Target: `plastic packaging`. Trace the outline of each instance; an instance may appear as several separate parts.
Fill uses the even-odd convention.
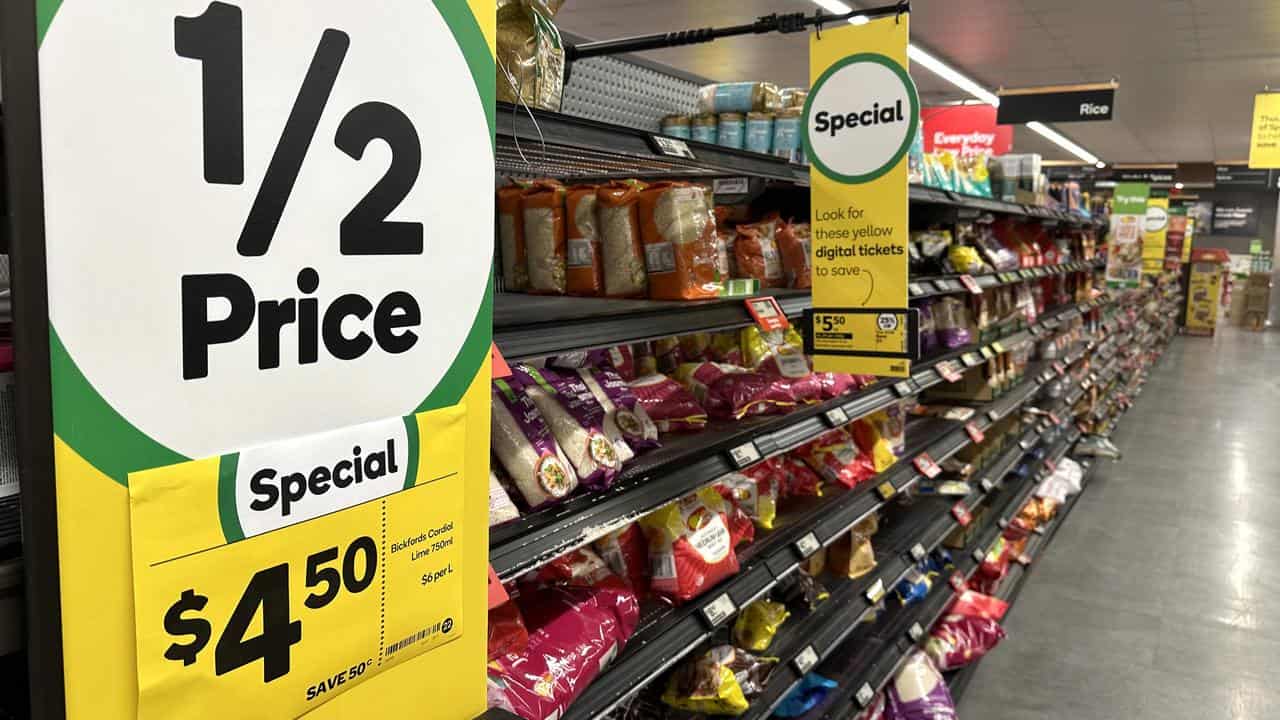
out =
[[[698,89],[697,108],[699,113],[744,113],[752,111],[775,111],[781,107],[782,101],[780,90],[775,84],[767,82],[729,82],[704,85]]]
[[[777,233],[782,221],[776,217],[756,223],[738,226],[734,246],[734,258],[737,274],[742,277],[757,279],[762,288],[785,287],[781,255],[777,243]]]
[[[904,431],[905,421],[902,417],[901,408],[895,405],[895,417],[891,419],[886,411],[878,411],[867,417],[858,420],[851,424],[850,428],[856,444],[860,451],[871,458],[875,473],[884,472],[896,462],[898,457],[893,448],[895,440],[900,446],[905,446]]]
[[[639,405],[652,420],[661,432],[681,432],[702,430],[705,426],[708,418],[707,413],[692,394],[677,382],[666,376],[657,373],[641,376],[629,384],[637,399]]]
[[[794,455],[782,456],[779,468],[785,475],[785,480],[782,488],[784,497],[822,497],[823,480],[804,460]]]
[[[576,373],[562,373],[546,368],[540,370],[528,365],[521,364],[512,368],[515,376],[523,381],[525,394],[530,398],[554,434],[559,445],[572,464],[582,485],[594,488],[608,488],[622,467],[623,458],[633,456],[615,425],[613,436],[606,434],[606,413]],[[622,443],[626,453],[619,455],[618,443]]]
[[[641,238],[637,205],[643,185],[636,181],[616,181],[600,186],[597,191],[597,214],[602,252],[604,293],[610,297],[645,297],[648,289],[644,250]]]
[[[832,573],[852,579],[864,576],[877,566],[871,539],[878,529],[878,517],[874,513],[855,525],[850,532],[836,540],[828,549],[828,564]]]
[[[546,294],[564,294],[566,290],[565,188],[559,182],[542,180],[534,183],[522,196],[522,207],[530,292]]]
[[[578,478],[532,400],[504,380],[494,380],[492,389],[491,444],[493,451],[529,507],[534,508],[565,497],[578,486]]]
[[[487,656],[490,661],[503,655],[523,653],[528,646],[529,635],[515,600],[510,600],[488,611],[488,627]]]
[[[660,446],[657,426],[638,401],[633,391],[620,375],[609,368],[581,368],[578,373],[587,387],[605,412],[605,433],[611,437],[620,436],[624,444],[637,454]]]
[[[793,378],[800,378],[809,375],[811,371],[808,361],[803,352],[803,340],[793,325],[784,330],[761,331],[755,324],[741,329],[740,335],[744,364],[748,369],[769,374]]]
[[[643,531],[637,523],[631,523],[624,527],[606,534],[593,543],[593,547],[610,569],[630,586],[639,598],[645,598],[649,593],[649,566],[647,542]]]
[[[786,413],[798,405],[818,398],[820,389],[817,383],[806,383],[768,374],[751,372],[725,374],[711,382],[707,387],[704,406],[712,419],[737,420],[750,416]]]
[[[947,296],[938,300],[935,305],[933,314],[936,333],[940,344],[947,349],[955,349],[970,344],[973,340],[969,327],[968,308],[962,300],[953,296]]]
[[[598,188],[594,185],[580,185],[567,188],[565,200],[566,246],[566,288],[568,294],[579,296],[599,296],[604,293],[602,248],[597,218]]]
[[[926,654],[915,650],[886,690],[886,720],[957,720],[955,706],[945,680]]]
[[[749,708],[749,698],[761,693],[778,659],[758,657],[728,645],[712,647],[706,654],[678,668],[671,676],[662,698],[663,702],[677,709],[714,715],[741,715]]]
[[[917,567],[912,567],[894,589],[903,607],[923,602],[928,595],[932,587],[932,579],[928,573]]]
[[[772,529],[776,516],[780,484],[778,471],[773,463],[765,462],[743,471],[727,474],[716,481],[716,486],[722,495],[734,501],[757,526],[766,529]]]
[[[783,623],[789,618],[790,614],[785,605],[765,598],[750,604],[740,612],[733,625],[733,639],[737,647],[755,652],[762,652],[766,651]]]
[[[519,518],[519,512],[509,496],[498,475],[502,470],[496,467],[491,467],[489,475],[489,526],[491,527]]]
[[[720,286],[715,244],[716,226],[703,187],[695,185],[663,182],[651,185],[641,192],[639,204],[639,218],[649,285],[649,296],[654,299],[675,300],[711,299],[719,295]]]
[[[800,448],[796,451],[812,469],[828,481],[837,482],[849,488],[856,487],[859,483],[874,477],[876,472],[872,458],[860,452],[851,435],[842,428],[836,428]]]
[[[803,289],[812,287],[810,257],[811,259],[811,244],[810,227],[808,223],[786,223],[781,226],[775,237],[781,257],[785,286],[792,288]]]
[[[513,184],[497,189],[498,238],[504,289],[511,292],[522,292],[528,289],[529,282],[524,232],[524,216],[521,204],[521,198],[526,188],[525,184]]]
[[[709,144],[717,144],[718,140],[718,117],[713,113],[697,115],[692,119],[690,131],[692,140]]]
[[[564,79],[565,56],[563,43],[553,19],[564,0],[498,0],[496,8],[496,65],[497,69],[496,100],[554,111],[560,111]]]
[[[793,718],[800,717],[820,704],[832,690],[839,686],[836,682],[815,673],[808,673],[801,680],[788,694],[774,711],[774,717],[787,718]]]
[[[937,668],[945,672],[963,667],[979,659],[996,646],[1007,635],[999,623],[1007,609],[1007,602],[967,589],[959,595],[931,631],[925,649]]]
[[[660,129],[662,134],[687,140],[691,138],[691,125],[690,118],[685,115],[670,115],[661,119]]]
[[[729,530],[726,503],[714,488],[705,488],[651,512],[640,521],[649,543],[651,567],[651,585],[653,592],[679,604],[696,597],[708,588],[738,571],[739,565],[733,546],[735,541]]]

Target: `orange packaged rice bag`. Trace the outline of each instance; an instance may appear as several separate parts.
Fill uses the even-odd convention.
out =
[[[777,233],[776,238],[781,256],[785,282],[787,287],[801,289],[811,287],[810,245],[810,226],[806,223],[785,223]]]
[[[649,283],[649,298],[665,300],[687,300],[710,299],[718,297],[721,286],[717,262],[714,218],[707,204],[706,190],[700,186],[679,182],[659,182],[640,192],[639,217]]]
[[[734,245],[734,256],[736,271],[739,276],[758,280],[762,288],[779,287],[785,286],[781,259],[778,249],[776,236],[778,227],[783,223],[776,217],[753,224],[741,225],[737,226],[737,235]]]
[[[498,234],[504,290],[518,292],[528,289],[528,277],[525,247],[523,215],[521,200],[526,185],[514,183],[497,190]]]
[[[597,215],[601,244],[604,294],[609,297],[645,297],[648,287],[643,245],[641,239],[637,207],[643,185],[637,181],[615,181],[597,188]]]
[[[567,188],[565,204],[567,291],[569,295],[584,296],[600,296],[604,292],[601,246],[597,216],[597,187],[593,185],[580,185]]]
[[[524,239],[530,292],[546,294],[565,294],[566,287],[565,189],[560,183],[550,180],[538,180],[522,196]]]

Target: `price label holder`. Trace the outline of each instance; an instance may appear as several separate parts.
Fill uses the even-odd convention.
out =
[[[965,428],[966,433],[972,442],[976,444],[982,443],[985,439],[985,434],[973,421],[966,423]]]
[[[885,588],[883,579],[878,578],[869,586],[864,595],[865,598],[869,604],[874,605],[878,603],[885,596]]]
[[[958,571],[954,571],[950,577],[949,582],[953,590],[958,593],[964,592],[967,588],[967,581],[964,575]]]
[[[732,464],[739,470],[746,468],[762,459],[762,455],[753,441],[748,441],[730,449],[728,454]]]
[[[986,554],[985,550],[981,549],[975,549],[971,555],[972,558],[975,562],[980,564],[984,561]]]
[[[749,298],[744,301],[749,313],[762,331],[769,331],[784,330],[790,327],[788,319],[775,298],[771,296]]]
[[[946,293],[950,291],[951,287],[947,281],[943,280],[936,280],[931,282],[938,293]]]
[[[913,560],[918,562],[926,558],[927,552],[923,545],[917,542],[910,550],[910,555]]]
[[[1033,324],[1028,326],[1028,331],[1033,337],[1037,338],[1041,337],[1043,332],[1043,328],[1038,324]]]
[[[1003,530],[1007,528],[1009,523],[1007,519],[1002,518],[997,521],[998,527]]]
[[[747,194],[750,190],[749,179],[746,177],[739,177],[719,178],[713,179],[713,193],[718,196],[724,195]]]
[[[970,274],[963,274],[959,276],[960,283],[972,294],[977,295],[981,295],[983,291],[981,287],[975,279]]]
[[[920,473],[930,479],[936,478],[942,471],[940,467],[930,456],[928,453],[922,453],[913,459],[913,464]]]
[[[855,699],[861,708],[867,708],[875,697],[875,690],[867,683],[859,687],[855,695]]]
[[[1015,562],[1025,567],[1030,565],[1032,561],[1030,557],[1024,553],[1020,553],[1015,559]]]
[[[877,493],[882,501],[888,501],[897,494],[897,490],[891,481],[885,481],[877,486]]]
[[[993,423],[1001,419],[1003,416],[1001,412],[995,409],[987,410],[987,416],[989,421]]]
[[[900,398],[904,398],[909,397],[919,392],[919,387],[911,377],[907,379],[893,384],[893,389],[896,395]]]
[[[687,159],[696,159],[695,155],[684,140],[661,135],[649,135],[650,143],[653,150],[662,155]]]
[[[721,594],[701,609],[701,616],[711,629],[717,628],[737,612],[737,607],[730,595],[726,592]]]
[[[843,407],[837,407],[827,411],[824,415],[827,422],[833,428],[846,425],[851,421]]]
[[[1049,382],[1053,377],[1055,373],[1051,370],[1045,370],[1038,378],[1040,383],[1043,384]]]
[[[1019,446],[1022,450],[1026,451],[1031,449],[1035,444],[1033,440],[1025,438],[1019,439]]]
[[[802,559],[807,559],[821,548],[821,544],[813,532],[809,532],[797,541],[795,542],[794,547]]]
[[[148,681],[138,699],[146,717],[165,717],[172,698],[181,695],[186,703],[215,704],[225,696],[252,703],[269,716],[296,717],[313,707],[306,699],[318,682],[352,686],[483,626],[464,625],[462,524],[466,410],[460,405],[130,474],[128,486],[138,675]],[[332,467],[335,482],[357,464],[362,468],[362,482],[320,484],[314,469],[309,483],[261,471],[268,468]],[[249,479],[275,492],[242,498],[219,488],[250,487]],[[411,548],[396,551],[394,544],[417,537]],[[217,512],[208,513],[210,496],[218,498]]]
[[[799,652],[793,660],[793,665],[798,674],[803,676],[809,672],[818,662],[818,654],[810,644]]]
[[[1006,350],[1000,341],[996,341],[991,344],[991,347],[996,354],[1002,354],[1006,352]]]
[[[1049,276],[1051,273],[1043,267],[1038,267],[1034,269],[1035,275],[1038,278],[1043,278]]]
[[[909,295],[912,297],[917,297],[925,294],[924,288],[918,283],[909,283],[908,287],[909,291]]]
[[[968,527],[972,521],[972,515],[968,509],[961,500],[951,507],[951,513],[958,524],[962,527]]]
[[[1046,534],[1046,529],[1042,526],[1036,526],[1033,530],[1034,533],[1042,536]]]
[[[1083,314],[1090,311],[1091,307],[1088,303],[1081,303],[1077,305],[1077,311]]]
[[[492,377],[496,379],[506,378],[511,376],[512,372],[499,349],[495,343],[491,345]]]
[[[914,643],[920,642],[924,637],[925,633],[923,627],[917,622],[911,625],[907,632],[907,637]]]
[[[1028,269],[1022,269],[1018,272],[1023,279],[1034,279],[1036,276],[1032,270]]]
[[[990,345],[981,348],[980,353],[982,357],[988,360],[994,359],[996,357],[996,353]]]
[[[951,361],[945,361],[937,364],[935,367],[941,377],[948,383],[953,383],[962,379],[962,374]]]
[[[979,353],[975,352],[968,352],[961,356],[961,361],[965,366],[967,368],[972,368],[980,365],[983,363],[983,359]]]
[[[995,484],[992,480],[988,478],[983,478],[980,484],[981,489],[985,493],[989,493],[996,488]]]

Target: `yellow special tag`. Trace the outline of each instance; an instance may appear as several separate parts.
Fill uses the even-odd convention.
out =
[[[459,638],[463,632],[460,527],[462,507],[465,410],[459,406],[378,422],[129,475],[139,701],[137,718],[173,720],[243,718],[297,718],[348,688],[396,664]]]
[[[916,334],[912,329],[912,317],[909,311],[849,308],[835,310],[814,309],[810,317],[813,337],[811,352],[827,356],[828,366],[840,372],[868,372],[867,370],[841,369],[843,363],[847,361],[850,368],[867,368],[869,363],[875,366],[875,374],[886,376],[905,376],[907,372]]]

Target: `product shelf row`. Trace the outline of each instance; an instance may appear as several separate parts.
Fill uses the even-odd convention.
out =
[[[696,332],[708,332],[737,329],[755,323],[742,297],[703,301],[658,301],[638,299],[587,298],[509,293],[496,293],[494,312],[494,342],[506,359],[521,360]],[[1096,263],[1081,261],[1004,273],[995,273],[972,276],[978,287],[984,289],[1036,279],[1097,269]],[[914,299],[968,291],[958,274],[912,279],[909,285],[910,296]],[[763,294],[775,297],[784,315],[798,319],[813,304],[808,290],[776,289]]]
[[[624,652],[611,667],[594,681],[564,714],[565,720],[601,718],[727,625],[738,610],[760,598],[795,571],[813,553],[837,540],[863,519],[882,508],[899,493],[908,490],[925,477],[915,465],[924,455],[940,463],[972,443],[964,423],[930,418],[908,424],[906,452],[894,466],[866,485],[810,507],[797,516],[779,519],[779,527],[747,548],[739,573],[696,600],[681,607],[668,608],[643,620]],[[1044,383],[1039,376],[1029,372],[1026,380],[1003,397],[980,408],[970,423],[984,433],[998,420],[1035,397]],[[929,536],[918,538],[879,573],[899,572],[897,576],[878,575],[883,588],[890,588],[907,568],[904,564],[917,544],[942,540],[941,525],[929,528]],[[1029,430],[1032,439],[1060,431],[1065,424],[1054,427]],[[996,487],[994,478],[984,477],[980,486],[987,493]],[[824,425],[817,429],[817,435],[829,428]],[[1037,441],[1025,440],[1029,447]]]
[[[902,398],[946,381],[939,367],[942,363],[962,364],[967,367],[983,362],[982,353],[1036,336],[1080,314],[1080,304],[1048,313],[1026,330],[1018,330],[988,344],[969,346],[917,365],[910,379],[896,382],[882,381],[859,392],[788,414],[713,427],[696,435],[677,438],[625,468],[618,481],[607,491],[579,496],[547,510],[536,512],[490,530],[490,563],[503,581],[535,568],[566,551],[588,543],[661,506],[742,467],[735,457],[757,458],[771,456],[814,439],[830,429],[886,407]],[[1086,310],[1101,306],[1109,300],[1101,296],[1084,305]],[[1009,404],[997,401],[996,412]]]
[[[498,174],[524,178],[550,177],[577,182],[599,181],[618,178],[716,180],[726,181],[719,187],[712,186],[718,197],[740,201],[773,186],[808,188],[810,168],[776,156],[694,141],[676,139],[639,129],[610,124],[555,112],[498,102],[496,119],[495,162]],[[1028,218],[1051,224],[1097,226],[1101,223],[1083,215],[1037,206],[973,196],[914,184],[909,189],[910,202],[980,213],[993,213]]]

